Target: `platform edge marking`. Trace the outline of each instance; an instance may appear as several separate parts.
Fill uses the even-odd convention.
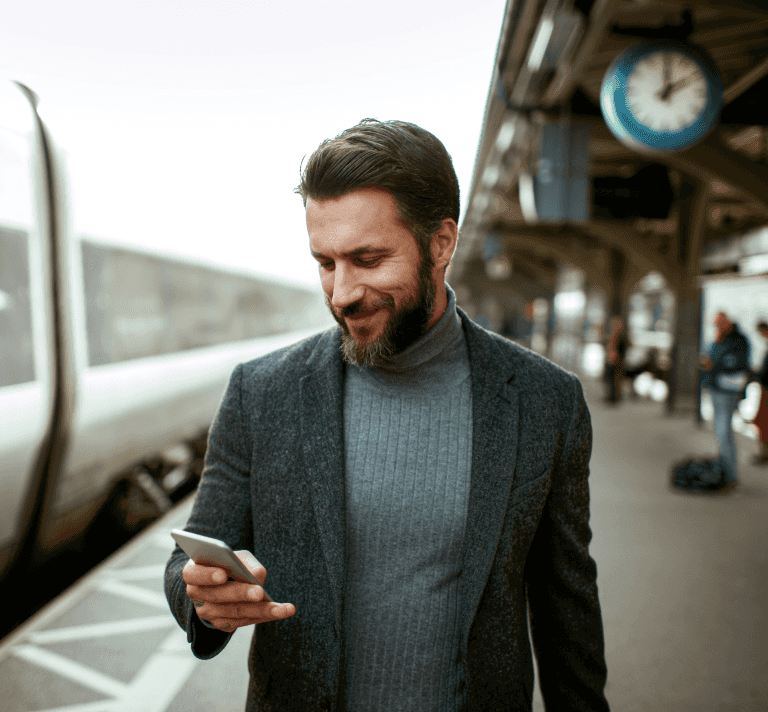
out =
[[[115,580],[106,579],[101,581],[96,585],[99,591],[110,593],[138,602],[164,609],[169,610],[167,599],[163,594],[136,586],[125,584]]]
[[[159,650],[147,660],[116,704],[111,708],[111,712],[165,712],[186,683],[199,661],[190,655],[188,650],[178,651],[178,638],[183,638],[186,646],[186,635],[180,628],[169,635],[161,645]]]
[[[109,580],[134,580],[154,578],[162,579],[164,577],[166,566],[165,564],[158,564],[139,567],[132,567],[128,568],[114,569],[104,572],[104,577]]]
[[[112,636],[159,629],[169,627],[176,622],[171,616],[153,616],[142,618],[126,619],[99,623],[80,625],[34,632],[29,635],[28,642],[32,644],[41,645],[60,642]]]
[[[30,645],[22,645],[15,648],[11,653],[31,663],[44,668],[70,680],[114,698],[124,695],[128,685],[56,653]]]
[[[90,703],[70,705],[61,707],[51,708],[47,708],[44,710],[37,710],[34,712],[112,712],[115,702],[110,700],[108,701],[99,701]]]

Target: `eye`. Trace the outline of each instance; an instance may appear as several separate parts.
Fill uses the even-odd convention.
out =
[[[358,263],[364,266],[372,266],[380,261],[381,257],[377,256],[372,258],[367,259],[357,258]]]

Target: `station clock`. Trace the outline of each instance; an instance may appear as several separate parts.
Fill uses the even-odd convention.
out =
[[[601,111],[610,130],[625,145],[642,152],[673,152],[689,148],[706,136],[717,123],[723,104],[723,86],[715,64],[702,49],[681,43],[666,41],[642,43],[631,47],[617,58],[609,68],[603,82],[600,95]]]

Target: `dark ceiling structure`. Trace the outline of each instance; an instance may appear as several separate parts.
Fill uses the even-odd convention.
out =
[[[699,277],[702,272],[702,258],[724,240],[768,224],[768,4],[740,0],[693,2],[678,0],[509,0],[506,8],[466,212],[449,279],[474,301],[490,293],[510,308],[537,296],[552,297],[559,266],[568,262],[584,271],[588,284],[605,291],[611,312],[624,315],[629,292],[647,272],[658,271],[678,297],[676,339],[679,368],[694,371],[698,344]],[[621,55],[640,43],[663,43],[696,49],[709,57],[722,82],[720,119],[703,139],[685,150],[651,150],[620,140],[608,126],[600,106],[603,81]],[[552,169],[568,176],[561,200],[543,190]],[[551,161],[553,146],[565,139],[567,147],[559,167]],[[678,393],[693,393],[694,383],[680,375]]]

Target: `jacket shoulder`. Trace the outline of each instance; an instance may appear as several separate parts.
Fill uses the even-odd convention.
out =
[[[283,386],[287,380],[298,383],[299,378],[306,373],[310,363],[319,358],[327,358],[338,348],[339,338],[339,329],[334,327],[249,361],[243,363],[238,367],[242,372],[243,383],[247,388],[256,383],[267,383]]]
[[[541,387],[544,383],[556,387],[572,388],[574,381],[579,381],[575,375],[541,355],[500,335],[486,330],[467,318],[465,325],[470,343],[474,342],[476,351],[479,346],[499,368],[508,368],[517,381],[522,380],[531,388]]]

